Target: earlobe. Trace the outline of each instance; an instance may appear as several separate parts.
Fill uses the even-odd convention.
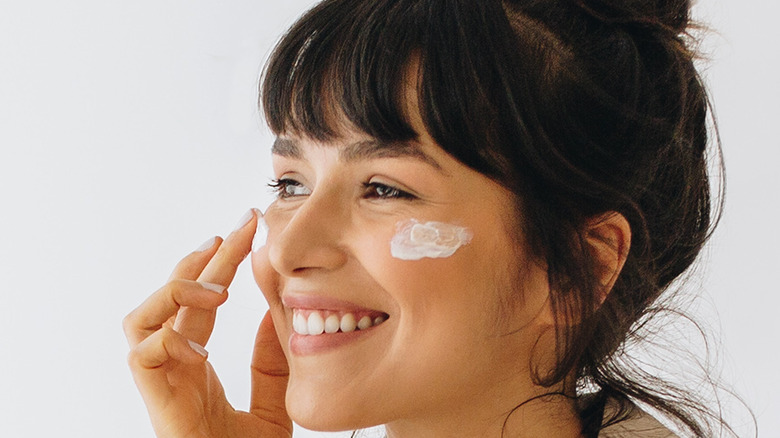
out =
[[[625,263],[631,244],[631,229],[629,223],[622,214],[612,211],[590,218],[585,225],[585,236],[588,247],[595,265],[595,272],[598,281],[600,294],[600,302],[604,301],[612,289]]]

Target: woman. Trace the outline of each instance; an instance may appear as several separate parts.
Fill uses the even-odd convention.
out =
[[[312,430],[349,430],[384,424],[389,437],[545,437],[674,436],[634,404],[639,402],[660,412],[687,436],[711,436],[706,410],[673,386],[621,363],[623,345],[636,340],[636,328],[646,323],[660,294],[691,265],[712,228],[707,170],[707,101],[685,33],[689,25],[689,1],[613,1],[325,0],[301,18],[278,45],[268,65],[260,95],[267,121],[277,138],[272,148],[277,199],[263,214],[252,209],[226,240],[212,239],[181,261],[167,284],[125,319],[125,329],[132,348],[129,361],[159,437],[290,436],[291,419]],[[249,253],[254,230],[253,273],[271,308],[258,332],[253,363],[253,397],[250,412],[236,412],[226,400],[204,348],[238,263]]]

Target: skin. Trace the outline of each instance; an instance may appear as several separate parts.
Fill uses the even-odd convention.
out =
[[[389,437],[499,436],[508,412],[526,400],[559,389],[541,388],[532,383],[530,366],[549,367],[551,342],[535,343],[552,326],[545,269],[527,255],[516,231],[512,195],[506,189],[450,157],[426,134],[418,117],[414,124],[421,137],[409,145],[415,153],[393,156],[357,149],[370,138],[349,130],[330,144],[293,136],[282,136],[273,159],[276,177],[284,182],[282,196],[264,213],[269,230],[267,245],[253,255],[253,272],[267,299],[290,369],[286,408],[294,421],[314,430],[339,430],[386,424]],[[288,347],[292,331],[292,309],[283,305],[282,298],[288,295],[323,296],[388,313],[389,319],[359,341],[315,354],[297,354]],[[473,240],[448,258],[411,261],[394,259],[388,248],[397,223],[411,218],[451,223],[467,227],[475,234]],[[508,436],[578,436],[579,425],[571,401],[563,397],[548,397],[523,407],[512,416],[508,426],[524,434]],[[412,194],[413,198],[399,197],[393,188]],[[506,302],[520,303],[506,313]]]
[[[268,243],[252,254],[253,273],[271,308],[258,331],[252,366],[252,404],[247,412],[235,410],[226,400],[214,370],[187,340],[205,345],[213,328],[216,308],[227,300],[227,291],[214,293],[203,282],[228,286],[250,247],[259,212],[225,239],[185,257],[175,269],[169,282],[125,318],[124,327],[131,349],[128,361],[158,437],[290,437],[292,430],[291,418],[309,429],[340,430],[385,424],[389,437],[500,437],[580,437],[580,425],[572,399],[563,396],[535,397],[564,388],[541,388],[533,383],[531,369],[553,366],[551,329],[555,320],[548,303],[549,291],[544,267],[529,256],[516,230],[511,193],[448,156],[427,136],[418,118],[412,123],[421,134],[407,155],[391,156],[363,153],[344,156],[355,144],[371,139],[350,130],[328,145],[288,135],[287,152],[273,156],[276,178],[296,181],[266,212]],[[390,318],[353,342],[314,353],[297,353],[290,348],[292,312],[281,300],[290,295],[330,297],[386,313]],[[397,222],[411,218],[440,221],[469,227],[475,238],[449,258],[409,261],[392,258],[388,246]],[[621,215],[607,214],[586,223],[589,247],[600,264],[605,297],[622,267],[630,242],[629,227]],[[413,194],[414,198],[398,197],[391,187]]]
[[[284,408],[284,394],[287,384],[287,365],[277,339],[271,319],[265,316],[258,330],[252,364],[252,401],[248,412],[237,411],[229,404],[216,374],[206,358],[189,345],[188,339],[205,346],[212,331],[217,307],[226,301],[229,292],[217,293],[203,286],[204,282],[228,287],[234,277],[237,267],[249,252],[257,218],[254,212],[250,220],[223,240],[217,237],[209,248],[190,253],[176,266],[168,282],[124,318],[123,325],[130,347],[128,362],[136,384],[147,406],[156,435],[161,438],[208,437],[238,437],[289,438],[292,434],[292,424]]]

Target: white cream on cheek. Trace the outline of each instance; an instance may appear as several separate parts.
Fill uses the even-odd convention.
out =
[[[403,260],[418,260],[426,257],[431,258],[443,258],[451,256],[462,246],[471,242],[473,234],[468,228],[441,222],[430,221],[422,223],[414,219],[397,223],[397,232],[391,240],[391,256]]]

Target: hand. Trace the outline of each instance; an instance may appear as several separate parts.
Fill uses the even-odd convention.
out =
[[[168,282],[125,318],[124,329],[131,348],[128,360],[134,379],[147,406],[155,432],[159,438],[198,437],[236,437],[289,438],[292,434],[292,423],[286,413],[284,401],[288,375],[287,364],[269,315],[263,318],[257,334],[252,365],[252,401],[249,412],[236,411],[227,401],[222,387],[214,370],[206,359],[205,345],[213,329],[217,307],[227,300],[227,287],[232,281],[239,264],[249,252],[259,212],[254,209],[249,220],[223,240],[216,237],[210,248],[188,254],[175,268]]]

